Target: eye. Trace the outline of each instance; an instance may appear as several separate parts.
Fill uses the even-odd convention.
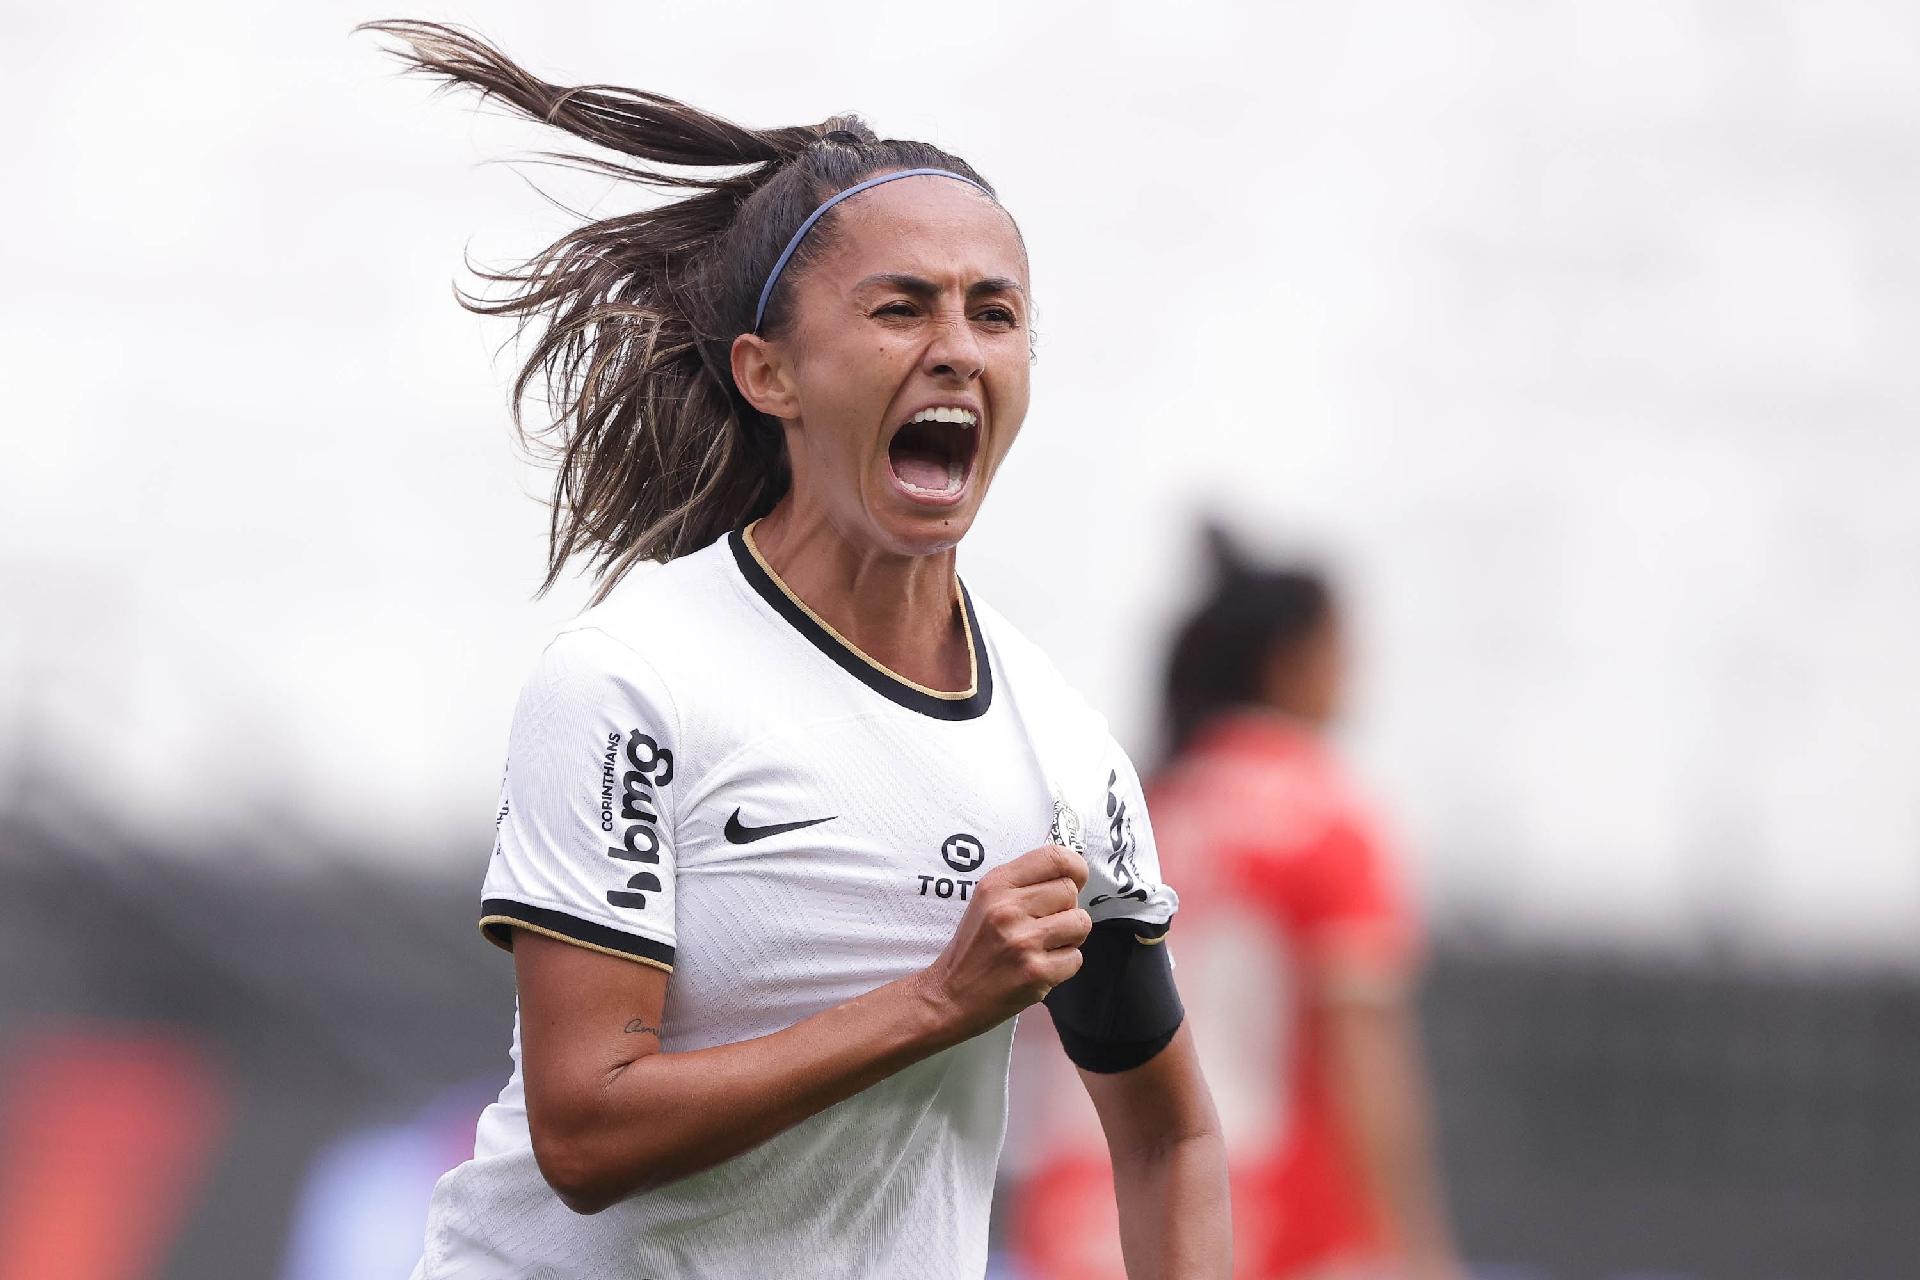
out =
[[[912,317],[917,314],[917,310],[912,302],[904,301],[895,301],[883,305],[871,314],[875,317]]]
[[[996,304],[984,308],[976,314],[976,318],[982,322],[1003,327],[1012,327],[1018,325],[1019,317],[1011,308]]]

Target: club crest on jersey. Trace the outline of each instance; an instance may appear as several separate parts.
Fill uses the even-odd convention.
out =
[[[1086,851],[1082,825],[1077,814],[1064,798],[1056,786],[1052,791],[1053,820],[1047,835],[1048,843],[1067,848],[1085,857]]]

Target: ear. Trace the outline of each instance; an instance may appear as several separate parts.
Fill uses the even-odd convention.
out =
[[[755,334],[745,333],[735,338],[730,351],[731,370],[735,383],[748,403],[761,412],[779,420],[791,420],[799,417],[799,401],[787,356],[778,346]]]

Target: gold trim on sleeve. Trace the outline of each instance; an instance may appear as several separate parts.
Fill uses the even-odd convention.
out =
[[[488,942],[510,952],[512,947],[499,941],[486,931],[488,925],[498,924],[535,933],[581,948],[659,969],[670,974],[673,970],[673,966],[660,961],[592,943],[506,915],[493,915],[480,918],[479,925]]]

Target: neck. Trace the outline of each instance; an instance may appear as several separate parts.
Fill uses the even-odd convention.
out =
[[[966,692],[975,676],[957,591],[954,548],[924,556],[900,555],[857,544],[842,535],[824,515],[802,512],[789,495],[751,529],[752,544],[772,572],[819,618],[868,657],[908,681],[942,692]]]

